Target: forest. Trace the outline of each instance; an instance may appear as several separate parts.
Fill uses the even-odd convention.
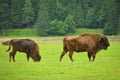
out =
[[[56,35],[64,35],[67,33],[73,33],[79,28],[98,29],[103,29],[103,34],[108,35],[118,35],[118,34],[120,31],[120,0],[0,0],[0,33],[2,33],[7,29],[19,29],[32,28],[36,29],[39,36]]]

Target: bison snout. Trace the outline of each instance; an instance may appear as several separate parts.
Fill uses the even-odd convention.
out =
[[[38,57],[33,61],[37,62],[40,62],[41,58],[40,56]]]

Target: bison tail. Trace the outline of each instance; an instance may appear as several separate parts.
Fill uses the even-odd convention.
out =
[[[8,50],[5,51],[7,52],[11,49],[11,45],[12,39],[9,43],[9,47]]]
[[[10,41],[4,41],[6,42],[2,42],[2,45],[6,46],[10,44]]]

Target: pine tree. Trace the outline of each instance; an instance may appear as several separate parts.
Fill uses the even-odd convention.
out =
[[[31,0],[32,6],[34,10],[34,23],[35,23],[38,17],[39,8],[40,0]]]
[[[66,32],[70,33],[74,33],[76,29],[75,25],[74,18],[72,14],[70,14],[66,17],[65,22],[68,26],[68,31]]]
[[[107,5],[107,7],[104,7],[106,10],[109,11],[104,14],[109,14],[107,18],[106,26],[105,24],[104,31],[103,32],[105,35],[116,35],[118,33],[118,18],[119,17],[117,12],[117,2],[115,0],[110,0],[110,1],[108,0],[108,3],[106,5]],[[107,10],[106,8],[108,8]],[[108,13],[109,12],[109,13]]]
[[[14,28],[22,28],[22,23],[23,25],[22,20],[22,16],[23,12],[22,9],[24,4],[24,0],[11,0],[10,12],[11,20],[10,19],[11,23],[11,26]]]
[[[2,33],[1,31],[0,34],[5,35],[4,29],[6,29],[9,25],[10,24],[9,19],[9,9],[8,0],[0,0],[0,29],[2,29]]]
[[[40,9],[38,14],[38,18],[35,25],[37,30],[38,35],[41,36],[47,36],[47,30],[49,27],[49,22],[48,11],[45,4],[43,3],[45,3],[44,0],[42,0],[40,5]]]
[[[120,34],[120,16],[119,14],[118,25],[118,34]]]
[[[80,2],[77,2],[77,7],[75,9],[74,16],[75,24],[77,25],[75,25],[77,28],[84,27],[84,17],[82,16],[84,16],[82,7]]]
[[[23,9],[23,23],[28,25],[27,26],[28,28],[31,24],[32,25],[34,18],[34,9],[33,8],[30,0],[25,0],[25,3]]]
[[[104,22],[102,21],[103,19],[100,14],[101,4],[102,4],[102,0],[98,0],[100,1],[96,0],[92,1],[92,0],[89,2],[89,6],[88,11],[86,17],[86,27],[89,28],[103,28]]]
[[[48,9],[48,13],[50,14],[48,14],[50,18],[51,21],[57,19],[57,14],[56,16],[58,8],[56,2],[56,0],[49,0],[48,3],[49,3],[48,7],[49,5]]]

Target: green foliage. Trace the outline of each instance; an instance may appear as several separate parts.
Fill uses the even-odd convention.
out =
[[[108,6],[109,4],[109,7],[107,7],[109,12],[108,14],[109,14],[107,18],[107,20],[104,30],[105,28],[104,33],[104,34],[109,35],[117,35],[118,33],[118,23],[119,13],[117,13],[117,5],[116,7],[117,4],[115,0],[111,0],[107,5]]]
[[[34,25],[38,17],[38,14],[40,6],[39,3],[40,5],[40,0],[31,0],[31,2],[34,12],[34,22],[33,20],[34,24],[33,22]]]
[[[2,29],[0,33],[2,33],[3,37],[5,34],[5,29],[9,27],[8,26],[10,25],[10,17],[9,12],[10,14],[9,9],[8,0],[0,0],[0,29]]]
[[[83,23],[85,23],[83,10],[82,5],[79,1],[77,6],[76,4],[77,7],[75,9],[74,14],[73,12],[74,16],[75,25],[77,28],[84,27],[85,24]]]
[[[93,8],[90,8],[88,11],[88,13],[86,17],[87,17],[86,22],[87,29],[88,28],[92,28],[90,27],[94,28],[92,27],[97,25],[95,25],[95,19],[94,12]]]
[[[120,16],[119,14],[118,25],[118,34],[120,34]]]
[[[85,24],[87,28],[103,28],[104,26],[104,20],[102,19],[104,19],[101,14],[100,11],[101,13],[100,9],[101,11],[101,7],[102,1],[101,0],[97,1],[99,0],[93,0],[95,1],[91,1],[90,5],[89,3],[90,7],[88,8],[88,12],[86,16],[86,22],[85,20],[86,24]]]
[[[68,31],[66,32],[70,33],[74,33],[76,29],[75,25],[74,18],[72,14],[70,14],[66,17],[65,22],[68,26]]]
[[[67,33],[68,29],[68,25],[65,23],[61,21],[60,21],[55,20],[51,22],[50,25],[49,29],[48,30],[48,34],[55,35],[65,35]]]
[[[24,0],[11,0],[10,13],[11,18],[10,16],[11,19],[10,22],[11,20],[11,27],[14,28],[22,28],[23,24],[23,11],[22,11],[24,4]]]
[[[106,35],[116,35],[118,32],[118,28],[114,28],[117,26],[112,24],[114,23],[109,22],[107,23],[106,24],[104,28],[103,33]]]
[[[34,11],[30,0],[25,0],[25,3],[23,9],[23,22],[25,25],[26,23],[28,27],[33,23],[34,17]]]
[[[50,18],[51,21],[56,19],[57,10],[58,10],[56,2],[56,0],[49,0],[48,3],[49,1],[48,8],[48,13],[50,14],[48,14]]]
[[[0,29],[5,28],[7,28],[9,23],[11,22],[9,22],[10,18],[8,12],[9,14],[9,9],[8,0],[0,0]]]
[[[47,32],[50,26],[49,27],[49,23],[55,20],[62,21],[64,22],[69,15],[70,14],[72,14],[75,27],[80,28],[96,28],[96,29],[100,28],[104,28],[105,25],[109,23],[110,26],[113,27],[116,32],[112,35],[116,35],[119,34],[119,21],[120,5],[120,1],[118,0],[1,0],[0,3],[1,4],[0,11],[1,15],[0,16],[0,25],[6,24],[5,25],[5,26],[10,25],[9,28],[24,28],[32,26],[37,24],[36,28],[40,30],[37,30],[37,31],[39,35],[48,35]],[[71,27],[68,30],[73,28],[72,25],[67,24]],[[1,25],[0,28],[3,28]],[[74,33],[74,29],[72,30]],[[72,32],[71,31],[67,31],[70,32]]]
[[[47,6],[43,4],[44,2],[45,1],[41,2],[40,9],[39,13],[38,18],[35,25],[36,27],[37,32],[39,36],[47,36],[47,30],[49,27],[49,23],[48,12],[46,7]]]

